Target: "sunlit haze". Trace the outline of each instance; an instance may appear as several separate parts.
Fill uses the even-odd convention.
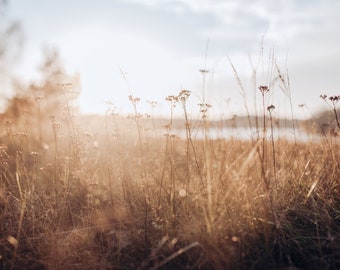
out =
[[[70,1],[10,0],[6,9],[6,15],[12,20],[18,20],[23,26],[24,37],[23,50],[15,70],[18,76],[27,80],[40,78],[37,68],[42,59],[42,47],[49,46],[58,49],[68,73],[80,73],[82,89],[79,105],[83,113],[104,113],[107,108],[106,101],[112,101],[120,112],[127,113],[132,110],[128,98],[129,94],[141,98],[140,108],[145,112],[151,112],[147,100],[157,101],[156,113],[167,115],[168,107],[165,101],[166,96],[177,94],[182,88],[192,91],[191,101],[193,106],[202,100],[202,74],[198,71],[203,68],[208,70],[205,87],[207,102],[212,103],[215,114],[225,116],[244,113],[244,103],[228,59],[232,61],[247,89],[251,89],[251,63],[257,67],[258,75],[257,85],[268,85],[267,72],[262,69],[269,61],[270,53],[274,51],[274,55],[280,68],[284,73],[288,70],[295,113],[297,117],[310,117],[297,104],[305,104],[313,110],[321,110],[325,105],[319,98],[320,94],[339,94],[340,80],[339,72],[340,56],[340,0],[279,0],[275,1],[223,0],[171,0],[165,1],[147,0],[101,1],[77,0]],[[283,95],[273,93],[272,103],[278,105]],[[250,109],[253,95],[252,89],[248,94]],[[262,61],[260,56],[262,39],[264,50]],[[276,86],[275,91],[280,92],[280,88]]]
[[[311,269],[315,270],[340,269],[340,199],[340,0],[22,0],[0,0],[0,269],[218,269]]]

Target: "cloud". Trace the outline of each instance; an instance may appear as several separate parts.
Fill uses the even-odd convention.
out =
[[[258,34],[266,32],[267,38],[274,41],[283,37],[290,41],[302,34],[311,33],[318,31],[322,32],[323,27],[330,28],[336,28],[339,22],[338,15],[340,11],[340,2],[332,0],[320,1],[312,1],[278,0],[274,1],[270,0],[257,0],[253,1],[247,0],[174,0],[163,1],[151,0],[128,0],[129,3],[137,4],[158,12],[172,12],[195,20],[195,25],[199,26],[202,34],[210,34],[212,37],[220,39],[225,36],[229,37],[243,37],[247,35],[254,36],[254,33]],[[199,23],[201,21],[205,22],[205,24]]]
[[[29,30],[28,36],[54,43],[62,49],[62,54],[76,63],[91,62],[91,67],[102,66],[109,70],[118,64],[126,68],[135,84],[135,89],[142,89],[141,93],[145,95],[158,92],[159,96],[165,96],[164,91],[185,87],[200,88],[201,77],[197,70],[205,63],[205,47],[209,39],[207,68],[215,73],[215,84],[219,77],[233,79],[232,72],[225,56],[230,56],[238,71],[243,75],[249,73],[248,52],[254,61],[258,59],[261,39],[264,34],[264,46],[266,50],[274,48],[276,57],[285,70],[286,58],[288,54],[288,69],[293,72],[292,84],[314,92],[316,96],[323,81],[327,80],[327,88],[334,88],[340,84],[339,76],[331,76],[340,60],[338,49],[340,34],[340,1],[336,0],[202,0],[124,0],[116,1],[102,0],[95,3],[89,0],[60,1],[47,4],[42,0],[34,0],[34,5],[15,0],[11,1],[17,4],[15,11],[26,19],[25,24]],[[103,88],[109,84],[104,79],[101,87],[96,86],[98,80],[89,85],[93,88]],[[76,58],[77,53],[81,54],[94,55],[90,62],[89,56]],[[93,75],[92,69],[88,77],[97,77]],[[306,94],[297,93],[302,99]],[[106,78],[112,76],[103,72]],[[187,82],[197,81],[196,85]],[[31,47],[38,47],[35,42]],[[93,45],[98,50],[94,53]],[[310,75],[313,79],[307,80]]]

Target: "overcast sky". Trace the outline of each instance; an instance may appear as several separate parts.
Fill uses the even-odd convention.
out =
[[[227,57],[229,57],[238,71],[245,87],[248,107],[253,108],[254,95],[252,84],[250,58],[258,73],[256,85],[269,84],[269,76],[267,71],[270,54],[274,49],[274,56],[283,74],[288,69],[294,109],[297,116],[311,116],[297,105],[304,104],[314,110],[327,108],[319,98],[320,94],[340,94],[340,1],[336,0],[146,0],[67,0],[50,1],[40,0],[9,0],[7,14],[12,19],[21,21],[25,35],[24,50],[17,68],[18,75],[28,78],[37,78],[36,69],[42,59],[42,48],[47,45],[58,48],[68,73],[80,72],[82,84],[80,103],[82,112],[105,112],[106,108],[105,101],[110,100],[123,112],[130,111],[128,83],[133,95],[142,98],[141,110],[148,100],[159,101],[157,112],[166,114],[169,108],[165,102],[165,96],[176,94],[183,88],[192,90],[191,103],[196,104],[202,101],[202,75],[198,70],[204,68],[210,71],[206,76],[206,101],[212,104],[216,114],[225,116],[244,113],[244,102]],[[286,101],[277,83],[273,88],[273,93],[267,102],[275,104],[278,115],[286,110],[282,104]],[[261,58],[261,42],[263,36],[264,53]],[[123,70],[126,77],[126,82],[120,71]]]

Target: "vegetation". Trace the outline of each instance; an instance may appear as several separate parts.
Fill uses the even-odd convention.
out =
[[[51,89],[47,98],[36,96],[36,88],[30,87],[26,94],[12,99],[2,119],[5,124],[2,129],[0,155],[0,243],[1,269],[284,269],[338,269],[340,265],[340,191],[339,186],[340,164],[340,147],[337,137],[325,136],[315,141],[300,141],[277,139],[270,135],[273,131],[272,105],[268,106],[263,101],[263,120],[258,122],[258,134],[250,140],[230,139],[212,139],[209,135],[211,125],[207,117],[211,104],[199,104],[202,119],[193,126],[188,118],[186,102],[190,97],[190,91],[184,90],[177,95],[167,97],[171,116],[163,121],[164,132],[158,133],[161,127],[153,121],[153,129],[147,129],[153,119],[146,121],[138,110],[139,98],[130,96],[134,114],[128,118],[118,115],[110,104],[105,117],[80,117],[75,114],[67,94],[72,86],[64,83],[57,87],[53,76],[46,79],[45,88]],[[185,138],[178,138],[174,129],[174,109],[183,109],[184,119],[181,123],[185,132]],[[266,86],[259,86],[259,95],[265,96],[271,90]],[[64,101],[63,107],[49,105],[51,100]],[[198,138],[192,135],[194,128],[204,134]],[[335,111],[336,102],[332,96],[331,103]]]
[[[274,83],[279,83],[282,91],[292,107],[288,75],[283,75],[273,59],[269,74],[275,74],[276,78],[265,85],[257,86],[254,78],[254,95],[259,97],[261,110],[259,115],[250,115],[247,105],[246,92],[234,66],[230,61],[244,101],[246,116],[216,121],[209,120],[209,111],[213,104],[205,103],[205,81],[208,70],[202,69],[203,86],[202,101],[199,105],[200,119],[190,119],[187,104],[191,94],[188,90],[166,97],[169,107],[169,119],[155,119],[152,112],[156,103],[151,100],[151,115],[144,115],[139,110],[140,97],[128,96],[134,113],[129,117],[118,115],[113,105],[109,103],[106,116],[79,116],[73,102],[78,93],[77,83],[69,83],[69,78],[63,70],[55,51],[47,51],[46,60],[40,68],[44,75],[39,85],[23,86],[16,80],[14,97],[10,98],[0,119],[0,269],[16,269],[340,269],[340,146],[338,136],[340,129],[337,107],[340,96],[320,96],[330,107],[329,113],[298,123],[291,114],[290,120],[274,119],[275,106],[267,103]],[[0,59],[1,66],[7,68],[12,56],[8,54],[13,43],[20,45],[21,37],[20,25],[15,23],[1,30]],[[295,133],[301,125],[310,133],[315,128],[324,135],[312,140],[277,138],[273,135],[275,128],[284,126]],[[213,138],[212,129],[237,128],[241,126],[255,129],[255,134],[248,140],[237,138]],[[174,119],[174,110],[181,110],[183,119]],[[179,130],[185,131],[183,137],[179,137]]]

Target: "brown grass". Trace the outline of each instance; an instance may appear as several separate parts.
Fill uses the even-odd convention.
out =
[[[68,113],[64,118],[56,113],[54,117],[39,115],[39,120],[30,119],[28,126],[22,118],[8,119],[7,129],[2,131],[0,155],[0,252],[2,269],[221,269],[280,269],[287,267],[298,269],[338,269],[340,265],[340,191],[339,186],[340,164],[340,145],[336,138],[322,138],[318,141],[293,142],[282,139],[274,141],[259,139],[251,141],[232,139],[211,140],[207,135],[201,141],[192,137],[190,129],[185,139],[179,139],[165,120],[167,136],[149,137],[139,117],[136,100],[134,109],[135,119],[128,119],[115,115],[108,115],[104,118],[86,118],[86,124]],[[205,119],[204,129],[209,135],[209,121]],[[187,118],[184,129],[192,128]]]
[[[54,85],[56,79],[52,75],[42,87],[32,86],[24,93],[10,100],[6,113],[0,116],[2,127],[0,131],[0,270],[5,269],[340,269],[340,149],[339,138],[320,136],[317,141],[304,141],[268,138],[267,128],[273,136],[273,106],[268,103],[272,91],[268,86],[260,85],[258,94],[262,100],[262,111],[255,119],[257,135],[250,140],[234,139],[211,139],[209,113],[211,106],[203,100],[199,105],[201,121],[192,121],[189,117],[187,102],[192,92],[183,89],[177,96],[168,96],[170,117],[159,121],[147,119],[139,110],[140,97],[129,96],[133,111],[132,117],[118,116],[111,104],[105,116],[77,116],[72,105],[73,97],[69,97],[70,84],[61,83],[59,88]],[[289,79],[276,66],[279,82],[292,107]],[[230,61],[241,90],[250,127],[254,125],[247,106],[246,93],[235,68]],[[324,94],[322,98],[329,104],[339,128],[336,106],[340,96],[327,100]],[[175,121],[173,113],[177,106],[183,111],[183,121]],[[184,138],[179,138],[177,133],[179,124],[185,132]],[[202,134],[200,139],[194,136],[196,129]],[[46,90],[46,98],[38,96]],[[292,118],[294,135],[296,129]],[[225,120],[221,118],[221,129]],[[150,102],[152,111],[155,103]]]

